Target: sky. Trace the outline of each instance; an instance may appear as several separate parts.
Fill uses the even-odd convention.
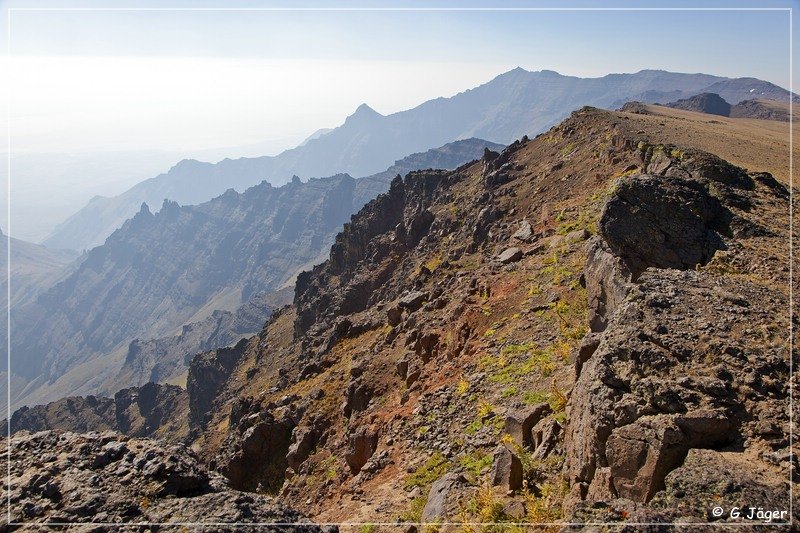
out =
[[[11,62],[4,64],[10,94],[13,146],[19,152],[160,149],[175,151],[247,146],[271,153],[294,145],[319,128],[339,125],[362,101],[384,114],[404,110],[436,96],[451,96],[517,66],[530,70],[552,69],[564,74],[595,77],[614,72],[633,72],[646,68],[736,76],[755,76],[789,87],[789,35],[788,12],[758,12],[438,11],[30,11],[18,9],[42,6],[160,7],[165,2],[27,2],[5,3],[11,8]],[[176,2],[169,6],[204,8],[233,5],[229,2]],[[236,6],[276,7],[298,3],[240,2]],[[434,5],[449,7],[476,7],[478,2],[443,2]],[[371,3],[375,7],[425,5],[419,2]],[[534,1],[503,4],[532,7],[545,5]],[[316,5],[345,7],[349,4],[329,2]],[[640,2],[617,5],[658,5]],[[749,5],[726,1],[725,6]]]
[[[410,108],[432,98],[454,95],[515,67],[587,77],[649,69],[756,77],[790,88],[788,11],[554,11],[474,10],[479,7],[672,7],[796,7],[797,1],[658,2],[414,1],[335,2],[184,0],[0,0],[2,43],[9,45],[9,53],[0,59],[0,97],[9,103],[9,113],[0,118],[0,132],[11,131],[11,155],[40,164],[19,165],[12,199],[20,203],[37,200],[41,188],[52,191],[48,220],[37,214],[37,227],[21,237],[41,237],[48,227],[95,194],[118,194],[140,179],[168,169],[163,162],[190,157],[214,162],[225,157],[272,155],[296,145],[319,128],[336,127],[363,102],[384,115]],[[40,174],[52,161],[64,169],[60,174]],[[300,6],[325,9],[252,10],[256,8],[293,8]],[[365,5],[377,10],[330,10]]]

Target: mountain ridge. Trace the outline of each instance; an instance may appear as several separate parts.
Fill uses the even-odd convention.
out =
[[[180,351],[221,347],[235,341],[268,318],[271,306],[256,305],[261,312],[247,314],[247,320],[239,321],[231,313],[251,299],[293,283],[296,273],[319,262],[339,229],[364,203],[384,191],[395,174],[435,164],[451,168],[481,156],[485,148],[501,146],[477,139],[456,142],[397,160],[388,171],[359,179],[344,174],[301,181],[298,177],[278,188],[265,181],[239,194],[231,188],[207,203],[186,207],[167,199],[154,214],[144,201],[137,212],[109,237],[104,245],[90,250],[76,271],[12,317],[15,374],[32,382],[41,376],[47,381],[24,394],[37,404],[68,394],[98,392],[97,380],[114,384],[111,389],[142,384],[159,362],[143,356],[138,370],[129,369],[115,378],[132,340],[139,339],[149,346],[145,353],[164,353],[171,363],[160,370],[168,380],[177,377],[186,367]],[[86,390],[69,381],[70,391],[61,390],[60,377],[68,375],[70,370],[100,359],[113,356],[115,362],[92,370],[92,388]],[[192,335],[173,340],[177,328],[192,323]],[[202,331],[213,335],[217,344],[209,344]],[[224,312],[214,318],[212,310]],[[13,394],[14,402],[24,399]]]
[[[765,94],[788,96],[788,92],[769,83],[748,78],[730,79],[704,74],[687,74],[653,70],[645,70],[631,74],[611,74],[596,78],[566,76],[550,71],[531,72],[518,68],[499,75],[485,83],[452,96],[433,99],[406,110],[383,116],[363,104],[337,128],[274,156],[222,160],[217,163],[179,162],[168,172],[146,181],[111,199],[95,201],[65,221],[43,242],[47,245],[81,250],[97,245],[136,210],[143,200],[156,206],[165,196],[186,205],[203,202],[229,188],[240,190],[266,179],[279,186],[295,174],[306,178],[341,173],[362,176],[380,171],[402,156],[463,138],[476,137],[506,144],[527,134],[534,135],[548,128],[582,105],[615,108],[632,99],[654,102],[665,95],[664,91],[672,91],[673,100],[703,91],[715,83],[726,83],[717,92],[732,103],[738,103],[738,96],[758,85]]]

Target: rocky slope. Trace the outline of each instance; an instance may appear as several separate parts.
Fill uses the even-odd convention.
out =
[[[278,189],[265,182],[240,194],[232,190],[202,205],[182,206],[167,200],[154,215],[146,204],[101,246],[91,250],[76,271],[13,316],[13,372],[33,384],[25,390],[19,389],[11,396],[18,403],[44,403],[68,394],[106,392],[152,379],[153,365],[135,353],[130,365],[115,379],[129,343],[136,338],[172,337],[182,325],[208,321],[165,344],[182,346],[168,349],[162,342],[143,349],[152,353],[171,352],[170,360],[155,373],[173,377],[186,369],[174,356],[180,350],[209,349],[235,342],[237,332],[219,321],[235,320],[233,316],[213,316],[213,310],[234,311],[249,300],[291,284],[297,272],[321,260],[341,225],[366,202],[387,188],[390,178],[385,173],[356,180],[346,174],[303,182],[297,178]],[[402,170],[435,164],[455,165],[477,158],[488,143],[472,138],[395,162],[393,169]],[[243,333],[259,330],[267,315],[255,313]],[[227,330],[215,339],[201,338],[207,330],[213,335],[218,326]],[[82,365],[77,375],[65,375]]]
[[[188,377],[192,430],[197,446],[237,489],[274,491],[285,501],[321,521],[347,521],[602,522],[619,525],[679,520],[724,524],[737,518],[711,515],[711,506],[742,504],[788,510],[789,483],[796,484],[797,463],[789,448],[788,258],[786,245],[789,190],[767,173],[748,172],[700,150],[672,145],[668,134],[637,115],[584,108],[546,134],[512,144],[500,154],[487,151],[481,161],[450,171],[413,172],[360,211],[336,238],[328,261],[297,277],[294,305],[273,316],[260,334],[234,348],[205,353],[193,359]],[[730,472],[745,465],[748,473],[732,481]]]
[[[282,307],[291,302],[291,291],[287,288],[276,292],[259,295],[251,299],[234,312],[216,310],[204,320],[183,326],[179,335],[146,340],[135,339],[128,346],[124,364],[116,376],[108,383],[102,386],[102,391],[113,392],[129,385],[140,386],[148,382],[159,383],[174,381],[182,381],[192,358],[195,354],[231,345],[260,331],[274,309]]]
[[[174,442],[183,442],[188,434],[188,396],[185,390],[177,386],[148,383],[140,387],[134,387],[118,391],[113,398],[94,396],[64,398],[48,404],[21,408],[12,415],[9,426],[12,434],[22,431],[36,432],[48,430],[70,431],[80,433],[95,431],[113,431],[134,437],[158,437]]]
[[[285,531],[285,527],[269,524],[296,523],[291,530],[312,532],[323,531],[297,512],[265,496],[231,490],[222,476],[207,471],[196,456],[182,446],[165,444],[154,440],[124,437],[112,432],[78,434],[67,432],[44,431],[32,434],[21,434],[3,440],[2,468],[10,473],[7,489],[11,530],[32,531],[44,530],[48,523],[75,523],[68,530],[82,530],[80,524],[91,522],[105,525],[83,526],[94,531],[141,531],[143,527],[169,531],[185,530],[188,523],[203,524],[215,531]],[[150,523],[161,526],[137,526]]]
[[[189,160],[181,161],[167,172],[144,182],[113,198],[98,197],[58,227],[44,242],[49,246],[82,250],[98,245],[127,219],[133,216],[143,202],[158,206],[165,197],[185,205],[201,203],[231,188],[241,191],[265,179],[276,185],[286,183],[293,174],[306,178],[342,173],[364,176],[379,172],[401,157],[460,139],[477,137],[507,144],[525,134],[536,134],[550,127],[581,105],[615,108],[632,99],[650,102],[667,102],[705,92],[716,92],[732,104],[755,97],[788,101],[788,91],[767,82],[750,78],[729,79],[703,74],[684,74],[653,70],[646,70],[631,74],[612,74],[598,78],[581,78],[562,75],[552,71],[530,72],[517,67],[484,84],[451,97],[434,99],[408,110],[384,116],[363,104],[337,128],[273,157],[226,159],[215,164]]]
[[[788,122],[790,119],[789,105],[781,102],[756,99],[742,101],[732,107],[730,116],[734,118],[748,118]]]

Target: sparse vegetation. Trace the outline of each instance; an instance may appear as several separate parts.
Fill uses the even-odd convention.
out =
[[[426,487],[438,479],[446,472],[449,466],[449,462],[440,452],[436,452],[421,466],[413,473],[406,478],[404,484],[406,488],[419,487]]]
[[[492,454],[487,452],[477,450],[463,456],[459,459],[459,463],[472,478],[474,480],[478,478],[485,469],[491,466],[492,462]]]
[[[408,510],[402,514],[401,513],[400,519],[405,522],[416,523],[420,523],[423,511],[427,503],[427,496],[420,496],[415,498],[410,502]]]

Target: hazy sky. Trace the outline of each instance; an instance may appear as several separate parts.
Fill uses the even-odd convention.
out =
[[[450,96],[518,65],[529,70],[551,69],[565,74],[593,76],[651,68],[732,76],[754,76],[789,87],[789,24],[787,11],[712,12],[572,11],[568,12],[426,11],[15,11],[11,15],[11,64],[3,62],[3,88],[10,87],[12,143],[15,151],[76,151],[156,149],[189,152],[207,148],[254,144],[249,151],[272,153],[291,146],[318,128],[338,125],[363,101],[384,114],[406,109],[436,96]],[[65,6],[160,6],[164,2],[28,2],[5,2],[6,7]],[[237,2],[236,6],[297,6],[297,2]],[[169,6],[200,7],[227,5],[231,2],[175,2]],[[791,2],[774,3],[730,1],[708,5],[757,5],[792,6]],[[424,2],[358,2],[372,6],[416,6]],[[436,2],[438,6],[477,6],[497,3],[489,2]],[[695,2],[667,2],[668,6],[699,5]],[[535,2],[516,2],[503,5],[541,6]],[[619,3],[613,5],[658,5],[652,2]],[[348,6],[347,2],[306,4]]]

